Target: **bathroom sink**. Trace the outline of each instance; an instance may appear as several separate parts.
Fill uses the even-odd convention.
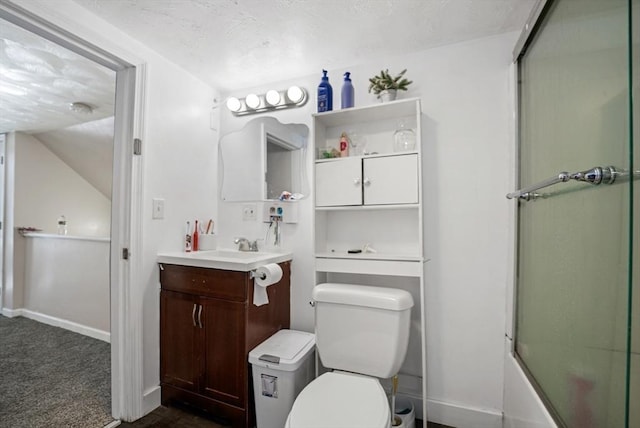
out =
[[[263,252],[251,252],[247,251],[227,250],[209,250],[207,251],[198,251],[196,256],[209,257],[239,259],[245,260],[249,259],[258,258],[268,255],[270,255],[273,253]]]
[[[260,266],[270,263],[278,263],[292,259],[292,253],[288,252],[267,252],[263,251],[255,252],[246,252],[230,249],[213,250],[190,252],[180,252],[162,253],[158,254],[158,262],[162,263],[227,270],[242,271],[247,272],[255,269]]]

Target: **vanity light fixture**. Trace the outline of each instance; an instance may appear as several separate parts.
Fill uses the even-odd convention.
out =
[[[252,93],[241,99],[234,97],[228,98],[226,102],[227,108],[236,116],[259,113],[279,109],[283,109],[295,107],[299,107],[305,104],[308,98],[306,92],[303,88],[296,86],[292,86],[286,90],[270,90],[265,93],[260,95]]]

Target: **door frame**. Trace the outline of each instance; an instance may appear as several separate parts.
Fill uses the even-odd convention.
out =
[[[133,64],[77,36],[25,9],[6,0],[0,0],[0,18],[10,22],[104,66],[116,72],[116,88],[111,223],[110,275],[111,353],[111,381],[112,415],[115,419],[134,420],[143,415],[142,322],[140,298],[131,285],[138,283],[140,264],[128,262],[135,255],[141,261],[142,241],[142,203],[141,198],[143,185],[142,156],[134,154],[134,140],[142,139],[143,125],[143,105],[146,71],[144,62]]]
[[[5,225],[5,218],[4,214],[5,200],[5,188],[6,184],[5,167],[5,162],[6,158],[5,155],[7,138],[7,134],[2,133],[0,136],[0,314],[3,306],[4,284],[4,238],[3,240]]]

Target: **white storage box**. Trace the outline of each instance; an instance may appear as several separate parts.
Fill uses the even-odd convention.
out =
[[[279,331],[252,350],[249,354],[249,361],[252,365],[253,382],[256,412],[256,420],[257,428],[283,428],[295,399],[300,392],[315,377],[315,334],[286,329]]]

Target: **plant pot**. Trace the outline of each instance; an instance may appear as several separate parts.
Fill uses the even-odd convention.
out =
[[[389,89],[391,90],[386,90],[382,91],[379,93],[378,97],[382,102],[386,102],[395,100],[397,95],[397,90],[393,89]]]

